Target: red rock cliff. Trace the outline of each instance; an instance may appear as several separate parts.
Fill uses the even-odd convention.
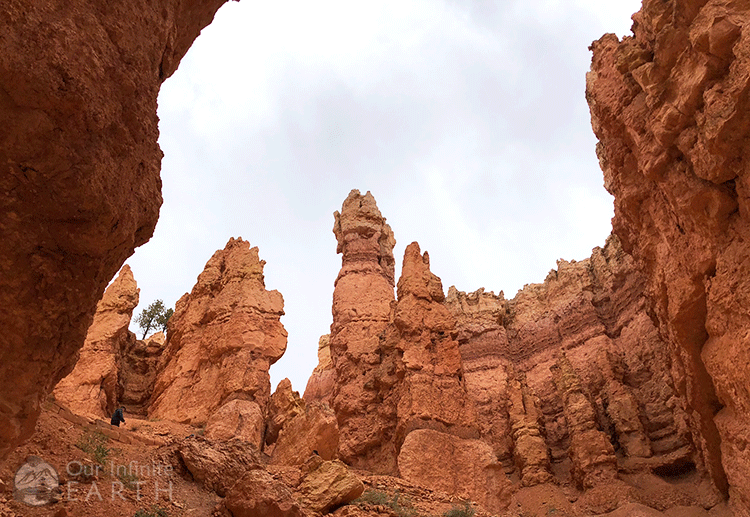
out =
[[[213,0],[112,3],[87,0],[53,1],[7,0],[0,7],[0,162],[3,168],[0,179],[0,328],[0,458],[32,432],[41,400],[72,369],[103,290],[129,255],[152,235],[161,202],[159,173],[161,154],[158,144],[156,105],[160,84],[173,73],[191,44],[225,0]]]
[[[614,231],[644,269],[662,333],[668,337],[678,391],[686,398],[693,440],[700,446],[702,461],[718,487],[729,492],[738,515],[749,515],[750,497],[750,399],[748,365],[750,361],[750,260],[750,185],[748,133],[750,126],[750,28],[750,7],[746,2],[646,0],[641,11],[634,16],[633,36],[620,41],[610,33],[594,43],[592,68],[587,77],[587,94],[607,189],[615,196]]]

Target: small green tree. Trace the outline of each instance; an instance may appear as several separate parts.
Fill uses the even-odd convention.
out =
[[[135,318],[135,322],[143,331],[143,335],[142,339],[144,339],[152,329],[166,331],[168,319],[173,315],[173,309],[166,309],[162,300],[158,299],[151,303],[147,308],[142,311],[140,315]]]

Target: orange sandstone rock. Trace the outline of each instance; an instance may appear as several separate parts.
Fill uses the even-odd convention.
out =
[[[412,432],[407,436],[400,451],[398,459],[399,472],[404,479],[425,486],[476,501],[492,512],[499,512],[508,507],[511,483],[506,477],[501,464],[497,460],[490,446],[481,440],[461,438],[433,430],[421,429]]]
[[[339,454],[344,461],[358,468],[367,468],[376,472],[389,473],[395,471],[395,453],[392,440],[395,406],[392,402],[384,404],[383,399],[395,381],[395,352],[385,352],[380,337],[390,321],[391,304],[394,300],[394,262],[392,251],[395,244],[393,233],[378,209],[373,197],[369,192],[364,196],[354,189],[344,202],[340,213],[336,211],[334,230],[338,243],[337,252],[342,254],[342,268],[336,280],[333,296],[333,320],[330,337],[330,355],[336,374],[332,397],[340,432]]]
[[[354,500],[364,492],[364,484],[341,462],[337,460],[331,461],[326,461],[314,455],[302,468],[306,472],[299,486],[296,490],[305,507],[314,512],[328,513],[330,510]]]
[[[286,378],[279,383],[275,392],[271,395],[268,408],[265,436],[265,444],[268,445],[275,443],[282,428],[293,419],[305,411],[305,402],[300,399],[298,392],[292,390],[292,385],[290,379]]]
[[[158,332],[143,340],[127,341],[120,351],[120,359],[118,365],[118,376],[119,380],[118,395],[120,403],[126,406],[128,414],[146,415],[150,398],[153,390],[160,358],[166,343],[166,337],[163,332]]]
[[[750,454],[747,447],[750,424],[749,355],[747,338],[750,327],[750,263],[747,259],[750,234],[750,186],[748,134],[750,127],[747,90],[750,84],[750,34],[747,29],[750,12],[745,4],[714,0],[661,2],[648,0],[634,17],[633,36],[620,40],[610,33],[592,44],[593,60],[587,79],[587,95],[606,187],[615,197],[614,231],[645,271],[661,334],[668,338],[676,383],[687,411],[692,439],[700,448],[699,467],[709,474],[717,487],[729,495],[737,515],[750,515]]]
[[[251,443],[260,449],[263,430],[265,422],[263,413],[259,405],[253,401],[235,399],[226,403],[210,415],[205,427],[205,437],[211,440],[224,441],[235,438]]]
[[[304,411],[286,423],[279,433],[278,438],[273,448],[270,460],[271,464],[292,465],[302,465],[312,454],[316,454],[325,460],[330,460],[336,457],[339,441],[339,433],[335,414],[328,405],[318,402],[313,402],[305,406]]]
[[[318,363],[308,380],[303,398],[307,401],[322,401],[332,405],[332,397],[335,381],[335,372],[331,358],[330,345],[330,335],[328,334],[320,337],[318,345]]]
[[[630,257],[624,253],[616,237],[611,237],[604,248],[595,248],[590,258],[580,262],[559,261],[544,283],[528,285],[511,300],[481,290],[467,295],[452,288],[445,302],[454,315],[467,392],[476,409],[480,438],[490,445],[507,470],[518,468],[523,485],[533,485],[547,480],[551,468],[564,481],[569,474],[587,487],[611,478],[616,469],[687,469],[696,459],[678,389],[673,380],[668,347],[651,320],[652,306],[643,289],[646,280]],[[552,374],[564,357],[570,375],[578,379],[581,387],[574,394]],[[609,442],[622,451],[616,468]],[[591,439],[579,440],[575,435],[585,428]]]
[[[240,239],[230,239],[226,247],[216,252],[206,265],[191,293],[185,295],[177,302],[174,314],[169,323],[167,344],[163,354],[149,409],[149,416],[185,423],[205,424],[213,413],[229,401],[237,399],[256,403],[265,416],[270,395],[269,367],[285,352],[287,334],[279,320],[283,312],[283,298],[279,292],[265,290],[263,274],[264,261],[259,260],[257,248],[250,248],[249,243]]]
[[[305,515],[289,488],[280,481],[275,480],[266,470],[251,470],[243,475],[229,490],[223,503],[233,517],[301,517]]]
[[[397,450],[408,433],[421,428],[430,428],[466,437],[478,437],[476,418],[471,400],[467,396],[458,342],[455,339],[455,319],[443,302],[445,298],[440,279],[429,270],[429,255],[420,251],[419,245],[415,242],[410,244],[405,251],[401,277],[398,283],[398,300],[394,308],[393,319],[385,334],[385,345],[397,351],[403,365],[403,378],[396,388],[399,394],[397,405],[396,446]]]

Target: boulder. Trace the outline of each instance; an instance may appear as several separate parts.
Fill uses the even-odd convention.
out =
[[[339,441],[339,436],[336,418],[334,413],[326,404],[314,402],[306,405],[304,412],[298,415],[288,422],[281,430],[272,452],[270,462],[274,464],[287,465],[299,465],[303,463],[313,454],[317,454],[325,460],[330,460],[336,457]]]
[[[194,481],[224,497],[232,486],[249,471],[263,468],[257,448],[244,441],[235,439],[225,442],[214,442],[198,436],[191,435],[171,446],[169,452],[179,460],[178,464],[184,465]]]
[[[244,474],[228,492],[223,503],[233,517],[303,517],[304,514],[288,487],[281,482],[276,480],[267,472],[263,470],[253,470]]]
[[[364,484],[341,462],[337,460],[331,461],[325,461],[318,456],[314,456],[305,466],[306,474],[297,490],[300,498],[306,508],[315,512],[326,513],[359,497],[364,492]]]
[[[507,478],[501,465],[497,460],[490,446],[481,440],[461,438],[434,430],[420,429],[408,434],[401,448],[398,459],[398,465],[401,477],[410,482],[478,502],[491,512],[500,512],[506,509],[509,503],[511,483]]]
[[[207,439],[218,441],[225,441],[235,438],[249,443],[260,449],[264,423],[263,413],[257,403],[245,400],[235,399],[223,405],[209,417],[205,427],[205,435]]]

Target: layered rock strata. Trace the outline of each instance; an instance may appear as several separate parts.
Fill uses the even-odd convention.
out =
[[[266,291],[262,269],[265,263],[258,258],[258,248],[251,248],[247,241],[231,238],[223,250],[217,251],[206,265],[191,293],[185,295],[177,302],[174,313],[169,322],[167,345],[162,355],[149,409],[149,416],[198,425],[206,424],[210,416],[225,405],[237,399],[256,406],[265,419],[270,393],[269,367],[285,352],[287,334],[279,320],[283,313],[283,299],[279,291]],[[233,420],[239,419],[242,411],[257,412],[234,403],[233,407],[221,409]]]
[[[595,248],[590,258],[580,262],[559,261],[544,283],[528,285],[510,301],[482,290],[468,294],[451,289],[445,302],[457,319],[456,326],[468,396],[474,401],[481,435],[510,470],[517,466],[521,483],[531,485],[548,480],[551,471],[562,480],[571,479],[584,489],[614,477],[618,467],[625,470],[645,468],[676,472],[689,467],[696,459],[677,388],[672,380],[671,363],[667,347],[651,320],[650,302],[643,292],[645,278],[612,236],[604,248]]]
[[[0,6],[0,158],[0,295],[0,328],[0,459],[32,432],[39,413],[39,402],[72,370],[98,303],[107,285],[134,249],[147,241],[153,233],[161,202],[159,169],[162,154],[158,146],[157,98],[161,83],[173,73],[189,47],[225,0],[171,1],[154,4],[144,2],[121,4],[74,0],[66,2],[8,0]]]
[[[738,515],[750,515],[750,448],[750,392],[748,388],[750,308],[750,178],[748,156],[750,64],[750,8],[745,3],[716,0],[684,1],[647,1],[634,17],[633,36],[620,40],[610,33],[594,43],[591,72],[587,75],[587,93],[606,187],[615,197],[614,231],[645,271],[661,332],[668,337],[677,387],[684,398],[694,442],[699,445],[702,463],[718,488],[729,492]]]
[[[372,298],[368,290],[373,279],[367,276],[349,284],[346,298],[335,297],[331,344],[332,368],[336,376],[334,409],[342,430],[339,449],[342,458],[356,466],[391,473],[395,457],[400,475],[415,476],[421,468],[410,451],[403,457],[403,447],[413,432],[431,429],[446,443],[458,440],[478,440],[485,444],[511,477],[527,487],[557,479],[586,489],[610,482],[619,472],[649,469],[662,474],[675,474],[703,467],[689,431],[684,405],[673,379],[673,365],[666,344],[654,322],[653,306],[644,292],[646,279],[615,237],[609,237],[605,247],[594,249],[590,258],[580,262],[559,261],[544,283],[528,285],[512,300],[482,290],[467,295],[452,288],[445,298],[440,280],[429,269],[429,257],[414,243],[407,247],[398,292],[387,319],[383,315],[386,293],[380,298],[383,308],[376,319],[351,319],[364,313],[359,305]],[[370,236],[366,265],[359,262],[357,270],[387,281],[379,267],[375,231]],[[432,465],[431,475],[440,477],[443,467],[437,456],[421,460]],[[346,217],[364,217],[346,209],[362,197],[355,191],[344,205]],[[345,255],[342,275],[349,275],[354,262]],[[362,246],[360,233],[350,233],[348,241]],[[358,360],[341,353],[345,350],[359,350]],[[349,342],[340,331],[344,327],[355,340]],[[367,205],[367,214],[373,214],[374,201]]]
[[[58,383],[53,392],[56,400],[77,414],[93,418],[101,418],[111,415],[119,401],[120,371],[119,365],[122,350],[136,348],[136,336],[128,329],[132,316],[132,312],[139,302],[139,290],[129,265],[124,265],[117,277],[107,289],[97,305],[97,310],[74,368],[72,372]]]

